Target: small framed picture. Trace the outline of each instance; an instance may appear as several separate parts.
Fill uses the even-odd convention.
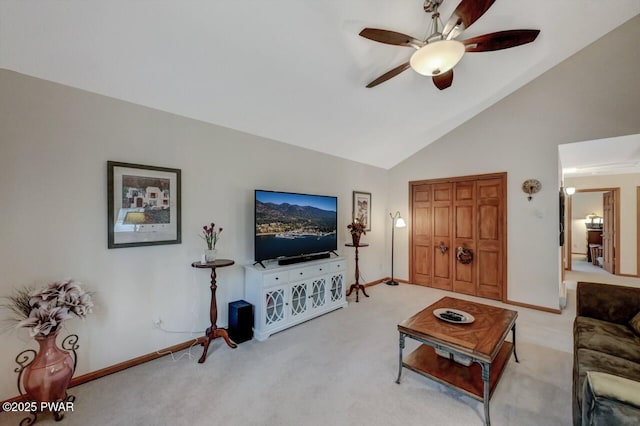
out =
[[[108,249],[117,248],[181,243],[181,170],[177,169],[107,161],[108,174]]]
[[[371,193],[357,191],[353,191],[353,220],[358,219],[365,225],[365,231],[371,231]]]

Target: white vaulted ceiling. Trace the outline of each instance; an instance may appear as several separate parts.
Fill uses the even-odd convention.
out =
[[[640,134],[639,134],[559,145],[559,154],[565,177],[573,177],[635,173],[640,173]]]
[[[409,70],[373,89],[364,88],[369,81],[408,59],[413,49],[380,44],[357,36],[363,27],[390,29],[423,39],[431,19],[422,10],[422,0],[108,0],[0,0],[0,67],[207,122],[389,169],[414,153],[640,12],[640,0],[561,0],[497,0],[484,16],[463,33],[461,39],[501,30],[514,29],[541,29],[540,37],[531,44],[496,52],[468,53],[456,67],[453,86],[441,92],[434,87],[430,79]],[[445,22],[460,1],[446,0],[439,10]]]

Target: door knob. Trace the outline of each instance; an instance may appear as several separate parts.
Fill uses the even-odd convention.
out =
[[[439,246],[438,247],[442,254],[445,254],[447,252],[448,248],[444,243],[445,242],[441,241]]]

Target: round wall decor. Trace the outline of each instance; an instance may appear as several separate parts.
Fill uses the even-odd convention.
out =
[[[542,186],[539,180],[535,179],[529,179],[524,182],[523,183],[522,188],[523,192],[527,193],[528,195],[527,199],[531,202],[532,196],[532,195],[540,191],[540,190]]]

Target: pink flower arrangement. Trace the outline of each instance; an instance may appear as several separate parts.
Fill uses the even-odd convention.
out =
[[[352,235],[356,235],[359,236],[363,234],[366,235],[365,227],[363,219],[360,216],[359,218],[355,218],[353,222],[349,224],[348,225],[347,227]]]
[[[215,229],[215,223],[212,222],[209,227],[207,225],[203,226],[203,231],[201,237],[206,241],[208,249],[211,250],[215,249],[216,244],[218,240],[223,229],[222,227],[219,227],[217,231]]]
[[[17,290],[15,294],[6,298],[11,302],[3,305],[16,315],[17,328],[29,328],[31,337],[43,337],[56,332],[60,329],[64,321],[74,318],[84,319],[88,314],[92,312],[93,304],[90,293],[82,289],[81,284],[73,280],[73,279],[52,282],[44,288],[36,291],[29,288]]]

